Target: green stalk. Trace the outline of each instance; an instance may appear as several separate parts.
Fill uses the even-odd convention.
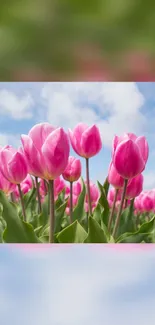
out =
[[[55,218],[55,210],[54,193],[54,180],[49,180],[49,198],[50,202],[49,206],[50,210],[50,224],[49,239],[49,243],[54,243],[54,234]]]
[[[23,219],[26,223],[26,213],[24,204],[23,195],[20,184],[17,184],[20,197],[21,204],[22,208]]]
[[[113,218],[115,209],[115,207],[117,199],[119,189],[115,189],[115,193],[114,200],[112,206],[111,212],[109,217],[108,228],[109,233],[110,231],[110,230]]]
[[[37,191],[38,205],[38,214],[40,214],[42,210],[41,203],[41,199],[40,195],[39,186],[38,177],[35,177],[36,187]]]
[[[73,182],[70,182],[70,222],[72,225],[73,221]]]
[[[116,219],[116,221],[114,227],[112,236],[115,238],[119,224],[122,212],[124,201],[127,187],[128,181],[127,179],[124,180],[123,193],[122,191],[122,196],[118,212]]]
[[[86,176],[87,188],[88,202],[89,211],[89,215],[92,215],[92,209],[91,200],[90,189],[90,185],[89,170],[89,160],[90,159],[86,158]]]

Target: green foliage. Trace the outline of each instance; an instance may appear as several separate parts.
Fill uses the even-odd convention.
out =
[[[63,0],[56,1],[44,0],[44,2],[37,0],[30,1],[18,0],[1,0],[0,21],[0,75],[1,80],[19,80],[23,79],[32,80],[45,80],[53,78],[56,80],[64,80],[64,73],[67,79],[78,72],[79,68],[76,58],[78,53],[82,54],[86,61],[90,54],[89,49],[86,52],[85,47],[89,46],[100,55],[94,53],[94,61],[96,60],[96,56],[102,58],[104,64],[104,58],[108,58],[112,69],[117,62],[121,62],[121,70],[122,66],[121,54],[127,50],[140,49],[154,54],[155,48],[154,34],[155,22],[155,3],[150,0],[146,2],[140,0],[136,1],[132,0],[113,0],[81,1]],[[125,63],[125,71],[127,71],[127,63]]]
[[[143,214],[136,217],[134,214],[134,201],[131,202],[130,206],[123,211],[121,217],[115,240],[112,236],[113,227],[115,222],[116,217],[115,215],[111,231],[109,232],[107,228],[109,217],[110,208],[107,199],[109,185],[106,179],[104,185],[98,182],[98,186],[100,191],[100,195],[98,203],[93,212],[92,216],[88,216],[85,211],[84,207],[86,192],[86,188],[83,180],[83,188],[78,200],[77,204],[73,211],[73,223],[70,225],[70,219],[66,212],[68,198],[66,199],[63,190],[59,196],[55,203],[55,216],[54,239],[55,243],[109,243],[155,243],[155,216]],[[42,210],[41,214],[38,214],[38,205],[36,197],[36,191],[33,189],[23,197],[26,210],[27,222],[24,222],[21,210],[20,202],[16,203],[11,203],[1,190],[0,193],[0,243],[49,243],[49,229],[50,225],[49,212],[49,198],[47,194],[42,205]]]

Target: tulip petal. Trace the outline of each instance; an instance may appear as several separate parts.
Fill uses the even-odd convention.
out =
[[[135,142],[138,146],[140,150],[142,156],[145,162],[146,163],[148,159],[149,153],[149,148],[146,138],[143,136],[141,136],[137,138]]]
[[[95,126],[97,125],[93,125],[93,126],[88,128],[87,130],[83,132],[81,140],[81,144],[80,144],[82,149],[83,155],[83,157],[87,158],[91,158],[92,157],[98,153],[99,153],[102,148],[102,143],[100,134],[99,129]]]
[[[28,135],[32,140],[35,147],[40,151],[42,146],[49,134],[55,130],[55,129],[51,124],[47,123],[39,123],[41,124],[36,124],[30,131],[28,134]]]
[[[131,179],[139,174],[144,170],[145,166],[145,162],[142,157],[138,146],[131,140],[126,140],[124,141],[123,141],[118,145],[114,154],[113,161],[113,163],[118,173],[123,177],[127,179]]]
[[[42,154],[44,155],[46,163],[45,165],[46,169],[44,173],[45,178],[51,180],[49,179],[54,179],[61,175],[67,166],[70,148],[69,145],[69,140],[67,135],[62,128],[59,128],[52,132],[47,138],[44,143],[42,147]]]
[[[44,160],[42,155],[40,154],[42,153],[38,151],[34,144],[32,140],[29,136],[25,135],[21,135],[21,139],[24,150],[24,152],[28,165],[28,172],[34,176],[43,178],[43,172]]]
[[[8,167],[10,182],[17,184],[19,184],[26,178],[27,174],[27,165],[23,155],[21,153],[17,152],[12,156],[12,158],[8,163]]]

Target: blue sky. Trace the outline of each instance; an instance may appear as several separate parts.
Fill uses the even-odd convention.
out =
[[[103,150],[95,157],[91,159],[90,166],[91,177],[93,181],[99,180],[101,183],[105,179],[111,156],[111,145],[114,134],[122,135],[125,132],[133,132],[138,135],[145,135],[149,143],[150,153],[147,167],[144,173],[145,179],[144,188],[149,189],[155,187],[155,140],[155,83],[114,83],[110,82],[71,83],[33,83],[12,82],[8,83],[0,83],[0,145],[11,144],[17,147],[20,143],[20,134],[24,133],[27,134],[30,129],[34,124],[47,121],[56,126],[62,126],[66,130],[73,127],[79,122],[84,122],[89,125],[96,124],[99,126],[102,137],[103,145]],[[83,176],[85,173],[85,167],[82,159],[83,169]],[[75,154],[71,149],[71,154]]]
[[[12,324],[21,325],[80,325],[100,325],[104,324],[127,325],[135,324],[146,325],[153,325],[155,316],[155,282],[154,278],[155,258],[155,249],[153,245],[148,245],[148,249],[143,249],[142,245],[130,250],[125,248],[120,250],[117,245],[114,247],[102,245],[69,245],[65,247],[61,246],[50,248],[40,251],[36,251],[31,249],[26,251],[13,245],[2,245],[0,248],[0,276],[1,280],[0,291],[0,306],[1,324],[6,325]]]

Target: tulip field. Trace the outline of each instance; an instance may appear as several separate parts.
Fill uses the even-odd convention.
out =
[[[21,135],[21,147],[16,149],[9,145],[0,148],[0,243],[7,243],[92,243],[155,243],[155,189],[144,191],[143,186],[144,179],[143,174],[148,160],[149,150],[147,139],[143,136],[137,136],[132,133],[126,133],[121,136],[115,136],[112,143],[111,158],[105,181],[101,180],[95,183],[91,181],[90,166],[92,157],[98,154],[102,148],[102,141],[99,129],[96,125],[90,126],[80,123],[72,130],[65,132],[63,128],[57,128],[48,123],[41,123],[34,126],[27,135]],[[82,167],[81,162],[84,158],[86,169],[86,175],[82,177]],[[71,147],[78,157],[70,156]]]

